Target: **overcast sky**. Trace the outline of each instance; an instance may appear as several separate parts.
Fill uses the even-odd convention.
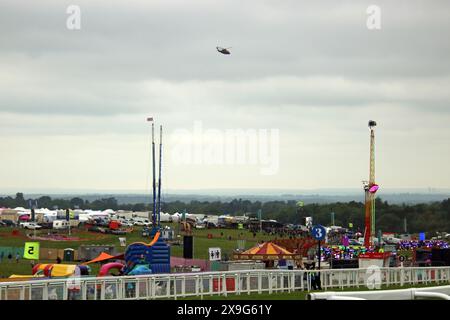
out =
[[[449,1],[261,1],[169,1],[100,1],[60,0],[48,1],[2,0],[0,4],[0,190],[49,190],[68,189],[108,191],[113,189],[144,191],[149,189],[150,163],[149,124],[144,120],[150,115],[165,129],[163,189],[232,188],[357,188],[369,174],[369,142],[368,119],[376,120],[376,179],[382,188],[409,187],[450,188],[450,41]],[[196,123],[220,133],[230,130],[277,130],[280,144],[276,146],[278,169],[272,174],[261,174],[262,163],[233,164],[178,163],[172,155],[180,142],[175,133],[180,129],[192,133]],[[366,7],[376,3],[381,9],[381,30],[368,30]],[[81,30],[68,30],[66,8],[73,3],[81,8]],[[215,46],[231,47],[232,55],[222,55],[216,51]]]

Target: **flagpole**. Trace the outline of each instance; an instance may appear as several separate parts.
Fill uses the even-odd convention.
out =
[[[160,135],[159,154],[159,169],[158,188],[158,206],[157,211],[158,217],[157,215],[158,228],[160,224],[161,204],[161,175],[162,155],[162,124],[160,127]]]
[[[152,164],[152,174],[153,172],[152,179],[152,194],[153,198],[152,207],[152,213],[149,212],[149,218],[152,222],[153,226],[155,226],[155,222],[156,202],[156,183],[155,162],[155,151],[154,130],[154,126],[153,117],[149,117],[148,119],[147,117],[147,121],[152,123],[151,133],[152,139],[152,160],[151,158]]]
[[[156,224],[156,176],[155,157],[155,150],[154,131],[154,124],[152,121],[152,164],[153,176],[152,180],[153,186],[153,205],[152,218],[153,226],[157,225]]]

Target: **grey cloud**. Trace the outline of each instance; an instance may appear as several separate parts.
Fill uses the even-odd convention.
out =
[[[0,4],[0,133],[0,147],[8,152],[2,172],[6,184],[40,184],[52,169],[66,173],[58,157],[62,151],[64,165],[74,166],[72,178],[80,188],[90,181],[100,187],[120,184],[127,188],[135,188],[147,163],[141,156],[147,154],[148,127],[144,117],[153,116],[170,132],[178,128],[191,128],[195,120],[202,120],[206,128],[280,128],[282,173],[271,180],[271,185],[314,186],[358,183],[367,170],[367,120],[373,118],[381,124],[377,135],[380,151],[381,178],[388,184],[406,185],[438,182],[448,186],[448,167],[439,165],[448,162],[449,119],[450,43],[444,39],[450,30],[449,1],[375,1],[382,9],[382,31],[366,30],[366,8],[372,1],[163,1],[76,1],[82,7],[82,31],[68,31],[65,27],[66,7],[74,1],[41,0],[36,4],[23,0],[3,0]],[[239,180],[243,186],[263,185],[269,181],[242,170],[237,174],[232,167],[224,176],[221,170],[211,170],[204,176],[205,168],[172,168],[175,187],[183,186],[179,181],[192,181],[201,176],[201,183],[191,187],[232,186]],[[41,141],[45,141],[45,156],[30,163],[26,156],[30,151],[39,152]],[[232,56],[222,56],[215,51],[215,45],[232,46]],[[111,174],[124,167],[133,168],[132,179],[124,173],[118,178]],[[26,168],[18,174],[6,168],[16,165]],[[52,177],[52,187],[64,184],[58,176]],[[97,159],[108,157],[108,170]],[[444,168],[434,175],[428,168]],[[80,151],[74,159],[71,150]],[[409,159],[405,165],[400,154]],[[349,164],[348,157],[358,162]],[[417,172],[412,179],[409,172]]]
[[[67,84],[60,84],[54,79],[42,80],[42,84],[36,79],[32,79],[23,87],[19,83],[12,89],[6,90],[7,86],[0,85],[0,103],[4,112],[29,115],[42,115],[41,119],[46,120],[49,115],[63,120],[67,115],[67,128],[63,132],[84,132],[84,126],[80,131],[76,125],[71,129],[71,123],[85,123],[85,119],[94,124],[98,122],[99,126],[86,127],[86,132],[102,131],[105,117],[109,119],[126,119],[132,123],[138,119],[144,119],[146,115],[156,115],[169,121],[175,126],[198,119],[212,122],[215,127],[230,115],[239,113],[241,117],[229,119],[237,125],[253,125],[275,118],[289,122],[291,116],[299,115],[312,117],[316,112],[330,114],[331,110],[344,113],[387,105],[393,110],[400,108],[434,114],[439,113],[448,116],[450,95],[447,89],[450,84],[450,78],[434,78],[372,82],[364,82],[342,78],[324,77],[299,78],[293,77],[276,77],[249,81],[234,82],[218,81],[204,81],[170,82],[158,80],[148,81],[133,85],[126,83],[96,83],[89,80],[78,86],[71,81]],[[10,125],[4,126],[2,131],[10,130],[18,124],[13,120]],[[134,127],[126,127],[129,133],[135,133]],[[6,77],[3,83],[16,81]],[[46,88],[53,88],[49,92]]]
[[[441,38],[442,31],[450,30],[450,23],[444,13],[450,6],[445,2],[435,2],[427,7],[427,14],[423,14],[423,1],[396,2],[380,1],[383,11],[383,30],[377,33],[368,31],[365,26],[366,15],[365,10],[370,2],[328,2],[317,4],[310,2],[289,2],[283,6],[276,2],[266,2],[254,1],[245,3],[229,1],[211,3],[203,1],[184,5],[180,2],[174,3],[152,2],[147,6],[143,1],[136,6],[126,6],[116,2],[105,2],[95,3],[82,1],[82,30],[73,33],[65,29],[64,14],[65,2],[60,2],[35,8],[10,4],[1,16],[5,28],[0,32],[7,33],[4,38],[8,39],[1,50],[8,52],[24,52],[31,57],[41,57],[50,56],[52,60],[63,60],[75,74],[85,74],[97,68],[99,78],[118,78],[137,81],[154,77],[174,81],[194,79],[244,79],[280,75],[341,75],[360,78],[386,77],[445,75],[449,73],[449,64],[440,64],[441,58],[448,62],[449,43]],[[216,45],[233,46],[233,55],[229,57],[218,56],[214,49]],[[23,16],[23,24],[17,24],[16,16]]]
[[[202,1],[187,4],[179,1],[138,1],[131,7],[118,1],[78,2],[82,9],[82,31],[68,31],[65,27],[65,9],[70,1],[43,1],[37,6],[31,6],[25,1],[4,1],[0,13],[1,28],[0,67],[7,72],[0,79],[1,86],[0,111],[27,113],[86,115],[112,115],[146,112],[151,104],[151,111],[166,113],[181,107],[199,109],[198,104],[216,107],[303,105],[324,106],[365,105],[384,102],[404,103],[419,107],[425,103],[435,106],[437,112],[445,108],[449,97],[429,95],[422,98],[416,95],[417,84],[409,89],[414,97],[410,99],[386,93],[381,88],[400,82],[406,90],[410,78],[443,88],[447,87],[450,68],[450,44],[440,37],[450,25],[445,12],[450,5],[442,0],[431,3],[422,1],[378,1],[382,8],[383,30],[371,33],[365,26],[367,1],[355,3],[350,1],[317,3],[294,1],[280,2],[262,1],[237,2],[231,1],[216,2]],[[217,45],[233,45],[233,54],[228,57],[219,55],[213,48]],[[353,86],[353,90],[339,90],[329,79],[341,78]],[[323,82],[315,81],[315,89],[306,82],[306,91],[298,79],[309,79],[314,77],[323,78]],[[143,83],[151,83],[144,90]]]

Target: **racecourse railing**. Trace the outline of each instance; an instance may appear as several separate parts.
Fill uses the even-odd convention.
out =
[[[445,286],[429,287],[391,290],[378,290],[356,291],[345,291],[335,292],[331,291],[323,292],[312,292],[307,295],[307,300],[404,300],[427,299],[433,299],[450,300],[450,285]]]
[[[216,272],[158,274],[152,275],[112,277],[94,277],[47,279],[36,279],[24,281],[6,282],[0,282],[0,300],[85,300],[146,299],[174,299],[193,296],[200,297],[215,295],[225,296],[235,294],[269,293],[301,291],[310,291],[318,288],[320,279],[320,287],[323,291],[348,288],[376,288],[380,286],[397,286],[427,284],[450,284],[450,267],[412,267],[407,268],[332,269],[314,270],[274,270],[270,269]]]

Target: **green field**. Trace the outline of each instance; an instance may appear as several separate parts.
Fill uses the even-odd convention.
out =
[[[228,255],[230,258],[232,253],[237,247],[237,239],[245,240],[245,247],[249,248],[256,244],[259,240],[270,240],[269,237],[258,233],[255,238],[252,233],[247,230],[225,229],[193,229],[194,243],[194,258],[199,259],[208,259],[208,247],[218,247],[222,248],[222,256]],[[114,245],[118,252],[122,252],[126,249],[120,246],[118,237],[126,237],[128,244],[139,241],[149,241],[149,239],[141,236],[142,227],[135,227],[133,231],[125,236],[89,232],[82,229],[72,229],[71,236],[82,238],[84,241],[39,241],[41,248],[58,249],[70,248],[77,249],[80,245],[93,244]],[[33,231],[14,228],[0,228],[0,247],[11,247],[22,248],[27,241],[34,241],[27,238],[27,234],[33,234]],[[15,252],[13,252],[13,262],[9,262],[5,255],[0,265],[0,276],[7,277],[12,274],[31,274],[31,268],[30,261],[22,259],[17,264],[15,260]],[[183,252],[182,246],[178,245],[171,245],[171,256],[182,256]],[[165,224],[170,226],[177,232],[179,226],[175,223]],[[36,235],[44,235],[49,231],[38,231]],[[19,230],[19,235],[12,235],[13,230]],[[38,261],[42,263],[54,262],[56,261]],[[68,235],[68,231],[64,231],[60,234]],[[211,239],[208,238],[208,234],[212,235]],[[182,233],[180,233],[180,239],[182,239]]]

